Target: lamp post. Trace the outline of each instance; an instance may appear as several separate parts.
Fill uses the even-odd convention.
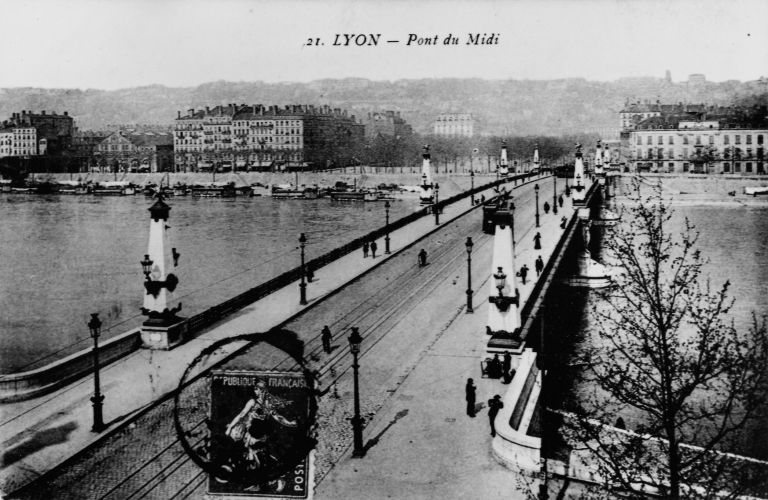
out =
[[[557,199],[557,190],[556,181],[557,177],[553,175],[553,214],[557,215],[558,211],[557,206],[558,206]]]
[[[566,197],[570,197],[570,188],[568,182],[568,175],[566,171],[565,182],[565,193]]]
[[[365,450],[363,445],[362,432],[362,426],[363,420],[360,414],[359,387],[359,371],[358,356],[360,349],[362,338],[357,327],[351,327],[352,332],[348,339],[353,357],[354,391],[354,415],[351,419],[353,430],[353,437],[354,447],[352,456],[356,458],[361,458],[365,456]]]
[[[88,323],[90,334],[94,341],[93,355],[94,377],[94,395],[90,399],[92,403],[93,411],[93,425],[91,430],[98,433],[105,429],[103,418],[102,409],[104,397],[100,391],[99,367],[98,346],[98,339],[100,335],[100,330],[102,323],[98,317],[98,313],[91,313],[91,319]]]
[[[535,192],[535,197],[536,209],[535,214],[536,228],[540,227],[540,223],[539,202],[539,187],[537,183],[534,188]]]
[[[475,203],[474,190],[474,172],[471,168],[470,172],[471,188],[471,204],[473,207]]]
[[[466,313],[474,313],[473,309],[472,298],[473,296],[471,280],[471,254],[473,243],[471,237],[467,237],[466,243],[465,243],[467,251],[467,288],[466,292],[467,296],[467,302]]]
[[[389,213],[391,205],[387,199],[384,206],[385,208],[385,227],[386,231],[385,238],[385,254],[390,254],[390,247],[389,224]]]
[[[305,245],[307,240],[305,234],[301,233],[299,238],[300,246],[301,259],[300,274],[300,305],[307,305],[306,293],[306,289],[307,285],[305,279],[306,270],[305,269]]]
[[[439,225],[439,184],[436,182],[434,185],[434,203],[433,207],[435,218],[435,225]]]

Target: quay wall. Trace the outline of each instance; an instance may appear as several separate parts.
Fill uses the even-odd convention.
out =
[[[644,185],[653,185],[660,180],[665,194],[676,195],[703,195],[707,198],[718,199],[729,196],[729,192],[734,192],[737,198],[748,196],[744,194],[744,187],[768,186],[768,175],[756,176],[724,175],[682,174],[642,174],[640,177]],[[628,180],[636,174],[619,174],[623,185],[629,186]]]
[[[93,371],[92,356],[93,349],[88,348],[45,366],[24,372],[0,375],[0,403],[25,400],[51,392]],[[296,267],[185,320],[182,329],[185,333],[182,343],[192,338],[204,329],[236,311],[300,279],[302,271],[301,267]],[[432,213],[430,205],[411,214],[391,222],[388,227],[380,227],[363,236],[348,242],[306,263],[307,267],[316,270],[327,264],[361,248],[364,241],[382,238],[387,231],[394,231]],[[140,330],[136,329],[117,336],[99,345],[99,356],[102,366],[115,361],[141,348]],[[528,173],[516,176],[485,183],[472,190],[467,190],[438,201],[438,207],[443,207],[498,185],[518,179],[528,178]]]

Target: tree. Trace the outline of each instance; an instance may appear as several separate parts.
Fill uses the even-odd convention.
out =
[[[697,246],[698,234],[686,218],[682,233],[673,236],[669,223],[674,213],[663,199],[660,183],[649,196],[642,195],[638,181],[634,181],[628,216],[605,237],[609,263],[616,269],[615,286],[601,292],[602,300],[592,310],[597,341],[585,356],[587,378],[598,390],[588,396],[568,430],[596,464],[599,476],[615,487],[623,491],[657,490],[666,498],[708,498],[766,491],[767,463],[751,462],[726,454],[748,422],[758,417],[765,407],[768,384],[768,336],[764,317],[759,320],[753,313],[752,326],[745,332],[738,332],[728,316],[734,302],[728,297],[729,281],[716,289],[701,273],[705,262]],[[641,422],[631,432],[604,425],[616,421],[617,413]]]

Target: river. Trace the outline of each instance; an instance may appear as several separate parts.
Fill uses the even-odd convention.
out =
[[[667,227],[673,234],[682,231],[685,218],[689,219],[700,233],[698,245],[706,261],[702,275],[705,280],[708,275],[715,290],[728,280],[732,283],[728,294],[736,300],[731,313],[736,330],[745,331],[752,325],[752,311],[759,316],[768,313],[768,296],[765,292],[768,279],[768,204],[758,201],[744,206],[724,198],[698,202],[678,201],[672,204],[675,214]],[[554,393],[550,395],[566,408],[579,401],[595,388],[579,381],[580,367],[572,363],[577,354],[587,349],[597,338],[590,330],[594,326],[589,313],[592,306],[599,303],[597,292],[558,284],[548,298],[547,310],[558,314],[548,314],[545,321],[549,345],[558,345],[558,351],[548,351],[550,366],[554,366],[550,388]],[[739,453],[768,460],[768,418],[750,423],[734,447]],[[603,256],[596,244],[600,239],[598,232],[605,230],[593,225],[592,252],[599,259]],[[630,430],[639,422],[640,414],[622,413]],[[571,270],[565,266],[560,271],[561,278]]]
[[[89,346],[90,338],[86,324],[92,312],[98,312],[104,324],[102,333],[105,339],[138,326],[144,320],[139,311],[144,295],[140,262],[147,250],[150,198],[141,195],[121,197],[4,194],[0,196],[0,361],[0,374],[34,368]],[[277,200],[270,197],[207,198],[179,197],[169,199],[172,244],[181,254],[178,271],[180,283],[176,293],[183,305],[182,316],[189,316],[237,294],[299,264],[298,236],[304,231],[307,237],[306,255],[308,260],[385,224],[384,203],[334,202],[328,199],[306,200]],[[391,202],[390,221],[419,209],[418,197],[413,195]]]

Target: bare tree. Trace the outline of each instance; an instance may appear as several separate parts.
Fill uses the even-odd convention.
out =
[[[642,194],[636,180],[623,221],[606,236],[607,262],[616,269],[615,286],[602,291],[600,303],[593,307],[595,341],[585,357],[587,381],[597,390],[586,396],[568,430],[596,468],[595,474],[618,490],[654,492],[666,498],[719,498],[748,493],[766,494],[767,462],[747,460],[726,453],[749,421],[757,417],[765,407],[768,384],[768,341],[765,318],[758,319],[753,312],[752,325],[746,332],[738,332],[729,316],[734,301],[728,297],[729,281],[717,288],[701,275],[705,261],[697,247],[698,233],[686,217],[681,234],[672,234],[670,220],[674,216],[658,184],[647,197]],[[623,420],[614,427],[610,426],[621,413],[640,423],[630,431],[622,429]]]

